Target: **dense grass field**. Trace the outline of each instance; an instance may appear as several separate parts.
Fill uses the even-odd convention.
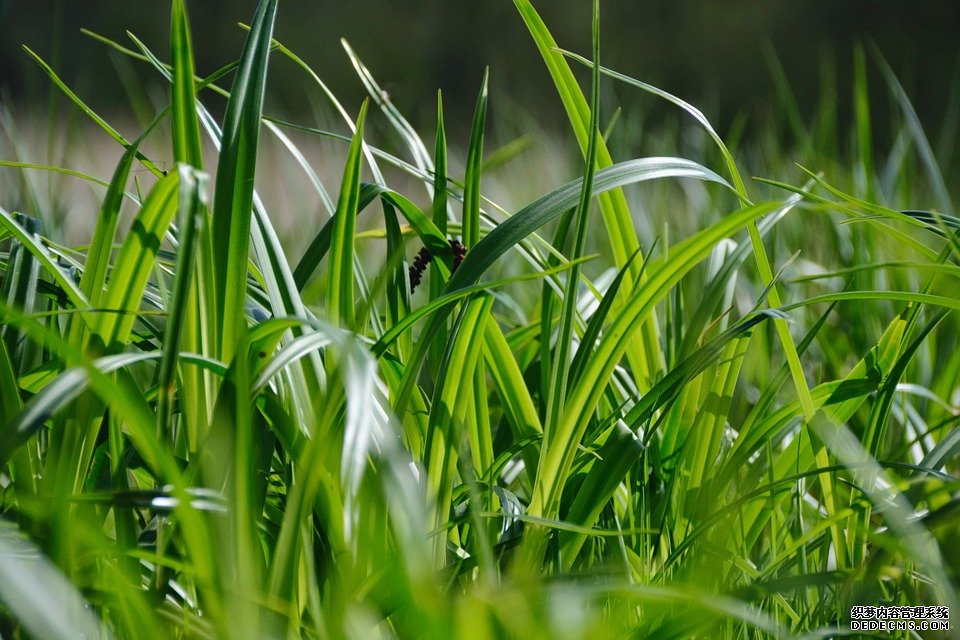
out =
[[[957,631],[850,631],[852,606],[936,606],[960,613],[960,481],[959,221],[944,171],[955,163],[957,108],[932,139],[878,50],[853,47],[853,86],[829,84],[814,116],[802,114],[774,58],[770,120],[744,120],[721,136],[696,106],[602,65],[598,2],[594,2],[593,51],[578,56],[555,42],[529,0],[514,0],[557,90],[526,110],[564,109],[570,142],[487,144],[488,78],[481,79],[471,130],[447,132],[438,98],[436,128],[416,132],[349,46],[346,50],[371,98],[362,106],[340,104],[318,69],[272,38],[277,0],[261,0],[238,61],[205,77],[197,77],[185,1],[172,0],[170,51],[151,51],[140,41],[95,40],[169,82],[164,105],[133,101],[148,123],[133,140],[122,136],[34,54],[39,71],[112,146],[95,155],[118,158],[108,179],[100,180],[81,138],[57,167],[27,156],[16,118],[2,120],[7,157],[0,158],[0,626],[1,638],[590,638],[948,637]],[[324,96],[339,123],[290,122],[265,112],[269,65],[301,66],[305,85]],[[677,111],[679,124],[651,131],[600,101],[608,82],[623,100],[662,100]],[[79,244],[65,238],[65,218],[95,221]],[[80,181],[98,196],[94,208],[62,196]],[[270,208],[285,195],[300,204],[294,222]],[[258,148],[270,146],[283,162],[258,163]],[[891,142],[877,145],[880,119]],[[541,59],[518,61],[542,74]]]

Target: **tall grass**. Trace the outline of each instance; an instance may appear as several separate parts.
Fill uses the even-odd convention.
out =
[[[0,213],[0,336],[0,633],[3,637],[640,638],[749,638],[846,635],[851,605],[946,605],[957,611],[960,351],[956,340],[960,248],[947,180],[905,93],[879,53],[855,50],[853,143],[837,144],[840,117],[827,102],[809,124],[792,103],[785,77],[778,98],[803,168],[792,167],[773,130],[757,132],[753,146],[727,144],[701,111],[679,98],[602,65],[598,2],[594,0],[590,58],[561,50],[529,0],[514,0],[554,82],[582,158],[579,177],[510,212],[483,195],[494,162],[487,137],[488,78],[482,80],[460,174],[439,98],[436,130],[423,139],[393,104],[353,49],[344,46],[371,98],[355,112],[341,104],[306,62],[272,37],[277,0],[261,0],[238,61],[206,77],[197,77],[185,0],[172,0],[169,61],[135,38],[130,46],[96,36],[105,45],[149,66],[170,84],[170,100],[135,140],[124,138],[28,49],[56,88],[116,142],[123,156],[106,182],[90,243],[68,248],[42,233],[43,210]],[[663,98],[691,117],[688,136],[703,136],[698,162],[671,154],[614,160],[637,132],[603,113],[600,86],[610,81]],[[299,179],[257,163],[263,136],[279,139],[330,215],[303,223],[305,253],[292,263],[256,184]],[[342,118],[346,136],[265,115],[269,67],[281,57],[299,65]],[[336,198],[291,135],[340,140],[346,153]],[[870,82],[890,87],[897,133],[891,151],[875,149]],[[393,133],[402,155],[369,145],[364,134],[372,120]],[[68,170],[17,157],[4,160],[6,181],[22,170]],[[537,173],[520,142],[496,160]],[[740,167],[745,156],[772,175],[752,182]],[[384,177],[399,172],[422,191],[402,193]],[[588,92],[576,81],[577,64],[591,71]],[[226,97],[222,123],[206,106]],[[146,153],[166,131],[166,153]]]

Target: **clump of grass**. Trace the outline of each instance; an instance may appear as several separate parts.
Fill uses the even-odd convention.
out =
[[[352,48],[345,47],[371,97],[354,118],[305,62],[272,37],[277,0],[260,1],[240,60],[204,78],[196,76],[185,2],[173,0],[169,62],[134,38],[132,48],[99,38],[169,80],[171,100],[135,140],[127,140],[91,110],[37,57],[52,82],[123,148],[87,246],[68,248],[43,235],[37,216],[0,210],[3,339],[0,343],[0,597],[3,634],[13,637],[355,637],[466,638],[775,637],[843,632],[853,604],[960,606],[956,596],[958,356],[956,336],[957,221],[938,164],[905,95],[879,56],[875,57],[900,109],[903,132],[879,176],[871,132],[866,55],[856,52],[856,141],[850,166],[749,183],[731,149],[698,109],[670,94],[600,65],[599,2],[595,2],[590,59],[561,50],[528,0],[514,0],[558,90],[583,158],[581,176],[510,213],[484,197],[487,78],[482,79],[462,175],[451,175],[441,101],[434,140],[425,142],[389,100]],[[665,99],[689,114],[712,144],[702,163],[669,155],[614,161],[601,130],[600,84],[607,77]],[[298,262],[290,262],[256,187],[258,147],[265,133],[280,138],[330,213]],[[325,92],[350,134],[343,136],[271,118],[263,112],[269,65],[280,56],[291,59]],[[336,199],[286,131],[294,127],[348,144]],[[376,116],[388,124],[404,148],[403,158],[364,143],[365,123]],[[380,165],[396,167],[423,185],[426,199],[391,188]],[[171,133],[167,157],[148,157],[141,149],[165,127]],[[664,233],[643,243],[634,216],[642,209]],[[689,196],[645,187],[638,207],[634,184],[679,181]],[[204,106],[215,93],[228,99],[221,124]],[[583,92],[570,67],[578,62],[591,68],[590,91]],[[131,174],[143,168],[155,179],[131,191]],[[807,162],[819,162],[813,134],[801,145]],[[217,155],[215,176],[203,170],[212,149]],[[357,244],[377,241],[379,261]],[[135,216],[128,232],[119,221],[125,208]],[[907,172],[916,151],[924,171]],[[697,220],[660,227],[683,214]]]

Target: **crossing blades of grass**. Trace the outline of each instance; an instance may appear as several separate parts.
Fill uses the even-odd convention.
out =
[[[547,409],[544,434],[545,444],[541,451],[546,452],[565,403],[570,373],[572,343],[580,282],[580,269],[576,265],[569,273],[564,291],[559,325],[551,363],[550,376],[547,386]],[[570,256],[575,260],[582,256],[586,242],[589,210],[592,199],[598,146],[600,142],[600,74],[599,69],[600,59],[599,2],[595,0],[593,4],[593,26],[592,30],[593,50],[589,135],[580,196],[573,218],[574,231]],[[621,277],[626,273],[635,254],[621,268]]]
[[[454,292],[475,283],[494,261],[540,227],[574,207],[581,194],[582,180],[576,180],[556,189],[523,208],[490,232],[467,256],[450,279],[445,291]],[[710,170],[690,161],[676,158],[646,158],[623,162],[600,170],[595,174],[593,196],[631,184],[655,179],[684,177],[714,182],[730,187],[722,178]],[[412,389],[412,384],[431,340],[449,312],[449,307],[439,309],[424,332],[419,348],[408,365],[406,382],[399,393],[398,406],[401,413]]]
[[[589,105],[572,72],[543,21],[529,0],[515,0],[515,5],[531,34],[554,82],[583,155],[587,154],[591,131],[589,127],[590,118]],[[621,267],[641,248],[624,193],[619,189],[613,189],[599,196],[600,206],[616,265]],[[645,319],[640,343],[630,347],[631,364],[642,373],[638,378],[643,386],[662,366],[656,318]],[[613,164],[613,160],[605,144],[600,140],[597,145],[597,167],[602,169]],[[628,276],[625,290],[631,290],[634,279],[638,277],[643,263],[642,255],[640,260],[634,261],[633,273]]]
[[[683,241],[671,250],[669,262],[651,269],[648,280],[630,300],[629,304],[617,313],[594,352],[593,358],[570,394],[568,403],[547,451],[542,454],[540,466],[529,509],[534,516],[555,517],[559,508],[559,500],[577,449],[582,440],[590,415],[605,386],[599,382],[608,379],[626,348],[631,333],[638,329],[637,319],[650,310],[675,283],[709,253],[716,242],[776,208],[776,204],[764,204],[731,214],[718,223]],[[525,543],[528,547],[528,558],[539,564],[543,554],[545,540],[540,536],[531,535]]]

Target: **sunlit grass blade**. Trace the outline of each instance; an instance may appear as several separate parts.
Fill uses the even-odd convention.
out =
[[[731,180],[739,197],[745,202],[749,202],[745,185],[733,155],[726,144],[700,109],[680,98],[659,88],[603,66],[599,66],[602,74],[638,88],[646,92],[661,98],[677,106],[692,116],[707,133],[716,145],[724,160]],[[566,56],[586,66],[593,66],[591,60],[575,53],[564,50],[559,51]]]
[[[191,316],[190,301],[200,236],[207,220],[206,177],[187,165],[178,165],[179,176],[179,209],[180,215],[178,256],[172,295],[167,307],[168,317],[164,339],[164,356],[159,371],[158,434],[169,434],[169,423],[174,387],[174,379],[181,341],[181,332]],[[199,438],[199,425],[187,423],[187,440],[192,451]],[[185,401],[200,402],[199,397],[183,395]]]
[[[448,520],[462,438],[466,436],[463,428],[472,386],[473,375],[480,353],[484,325],[487,321],[492,299],[488,296],[479,296],[466,302],[452,330],[439,378],[442,382],[435,390],[430,406],[430,419],[427,433],[425,466],[427,471],[429,498],[435,505],[434,527],[442,528]],[[446,536],[439,536],[434,540],[433,555],[438,565],[446,564]]]
[[[471,128],[471,135],[467,150],[467,162],[464,183],[462,229],[463,243],[469,249],[475,245],[480,240],[480,192],[482,171],[484,134],[488,96],[488,85],[489,73],[487,69],[484,74]]]
[[[354,276],[353,272],[354,252],[354,236],[360,196],[361,148],[364,122],[368,104],[365,100],[357,120],[357,129],[349,150],[336,211],[332,220],[333,225],[327,275],[327,311],[330,317],[348,328],[354,325]]]
[[[171,18],[171,44],[173,75],[173,96],[172,103],[174,160],[178,162],[184,162],[198,169],[203,169],[202,149],[196,104],[196,90],[194,80],[193,48],[186,8],[185,0],[173,0]]]
[[[390,100],[388,93],[381,88],[369,70],[363,63],[355,51],[345,39],[341,39],[341,43],[370,97],[386,116],[393,127],[400,135],[410,151],[416,166],[422,170],[429,172],[433,168],[430,156],[423,142],[413,127]]]
[[[102,301],[104,307],[114,312],[97,316],[94,331],[103,349],[118,350],[124,345],[136,319],[135,313],[140,307],[143,292],[153,269],[153,264],[164,237],[177,212],[177,195],[180,182],[179,173],[173,172],[159,182],[151,191],[134,223],[133,231],[125,240],[117,256],[116,267],[111,273]]]
[[[80,283],[80,288],[88,298],[92,306],[98,306],[104,293],[106,275],[110,262],[121,208],[125,195],[125,188],[140,146],[145,138],[162,119],[159,115],[136,141],[130,144],[118,164],[110,183],[98,216],[90,248],[88,250]]]

